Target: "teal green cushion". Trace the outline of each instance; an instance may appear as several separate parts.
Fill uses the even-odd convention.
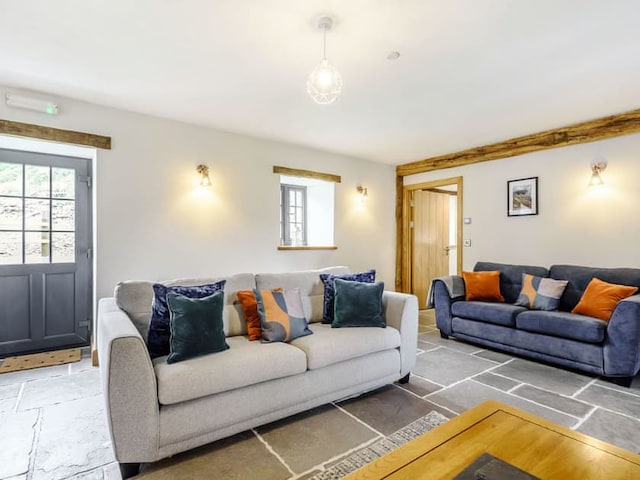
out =
[[[167,358],[167,363],[170,364],[211,353],[223,351],[229,348],[226,342],[223,326],[223,319],[222,315],[224,303],[224,291],[218,291],[212,295],[201,298],[189,298],[179,294],[167,293],[167,301],[170,313],[170,352]]]
[[[334,318],[331,327],[386,327],[382,304],[382,296],[384,288],[384,282],[370,283],[358,282],[335,279],[334,283],[335,287],[335,295]]]

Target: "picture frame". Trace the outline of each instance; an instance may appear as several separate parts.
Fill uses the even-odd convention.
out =
[[[507,182],[507,216],[529,216],[538,214],[538,177],[531,177],[521,179],[511,180]]]

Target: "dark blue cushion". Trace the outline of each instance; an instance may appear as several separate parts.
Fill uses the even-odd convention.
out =
[[[375,268],[368,271],[346,274],[332,275],[334,274],[320,274],[319,276],[324,285],[323,313],[322,324],[332,324],[334,317],[335,293],[334,283],[335,279],[340,279],[348,281],[354,281],[368,283],[375,283]]]
[[[555,279],[564,280],[568,280],[569,282],[561,299],[559,309],[565,311],[571,311],[578,303],[591,279],[595,277],[606,282],[622,285],[634,286],[640,288],[640,269],[632,268],[606,268],[590,267],[570,265],[552,265],[550,271],[550,277]]]
[[[590,317],[566,312],[554,311],[539,311],[531,310],[519,314],[516,319],[516,326],[518,329],[586,342],[593,343],[600,343],[604,341],[607,325],[605,321]]]
[[[172,293],[168,293],[167,298],[170,314],[171,337],[170,342],[170,352],[167,358],[167,363],[170,364],[212,353],[224,351],[229,348],[225,338],[223,323],[224,291],[218,291],[212,295],[201,298],[189,298],[185,296]]]
[[[148,333],[147,344],[151,358],[170,354],[170,314],[167,299],[167,294],[172,293],[181,295],[191,298],[201,298],[209,296],[224,289],[227,280],[223,280],[215,283],[196,286],[166,286],[162,284],[153,284],[154,295]]]
[[[453,316],[481,321],[483,322],[512,327],[515,326],[515,317],[520,313],[526,311],[526,308],[509,304],[477,301],[459,301],[451,303],[451,311]]]
[[[549,271],[544,267],[524,265],[516,265],[488,262],[477,262],[473,271],[493,271],[498,270],[501,272],[500,279],[500,289],[506,303],[513,303],[517,300],[522,288],[522,278],[525,273],[531,275],[542,277],[549,277]]]
[[[335,304],[334,319],[332,323],[332,328],[345,327],[377,327],[386,328],[386,323],[382,303],[382,297],[384,289],[384,282],[368,283],[347,281],[340,279],[336,279],[334,283],[335,289]]]

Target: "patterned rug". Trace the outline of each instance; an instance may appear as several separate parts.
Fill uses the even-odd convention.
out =
[[[81,348],[73,348],[62,350],[54,351],[10,357],[0,360],[0,374],[17,371],[62,364],[78,362],[81,358]]]
[[[438,426],[448,421],[449,419],[436,411],[432,411],[423,417],[413,422],[405,427],[382,439],[352,454],[335,464],[328,467],[324,471],[313,476],[310,480],[337,480],[399,447]]]

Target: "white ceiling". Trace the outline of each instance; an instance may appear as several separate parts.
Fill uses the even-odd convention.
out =
[[[143,0],[0,0],[0,84],[23,88],[207,126],[222,130],[294,143],[395,165],[629,110],[640,108],[640,0]],[[344,82],[343,93],[333,105],[317,105],[306,95],[305,79],[322,57],[322,34],[314,27],[317,15],[330,13],[337,23],[327,36],[327,57],[339,69]],[[402,55],[396,62],[385,59],[390,50]]]

